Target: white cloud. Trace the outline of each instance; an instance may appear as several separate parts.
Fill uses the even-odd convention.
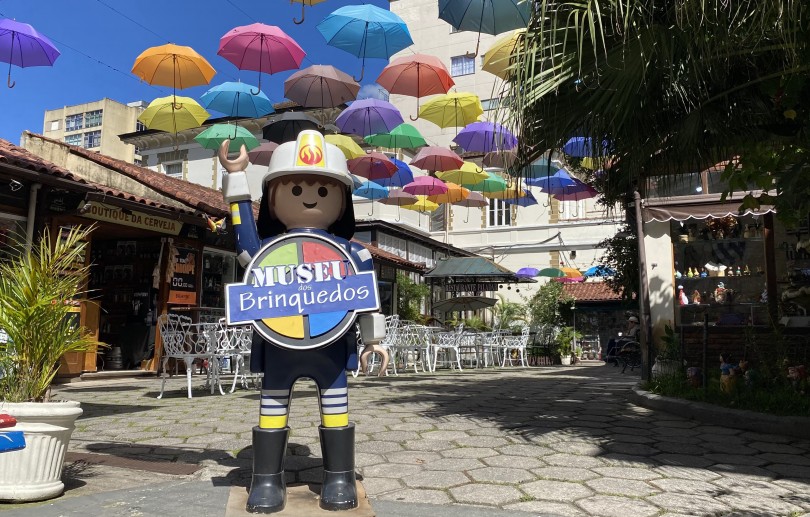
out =
[[[357,100],[360,100],[370,98],[378,99],[388,101],[389,94],[383,87],[376,83],[368,84],[362,86],[357,96]]]

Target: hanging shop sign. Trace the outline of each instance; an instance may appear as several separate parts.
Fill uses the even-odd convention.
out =
[[[83,213],[84,216],[92,219],[163,233],[174,235],[178,235],[182,229],[183,223],[179,221],[160,217],[136,211],[127,210],[117,207],[105,205],[97,202],[90,202]]]
[[[197,305],[197,258],[198,254],[197,250],[183,247],[173,247],[168,276],[170,284],[168,303],[174,304]]]
[[[446,284],[445,289],[446,292],[472,292],[495,291],[499,289],[499,283],[478,282],[466,283],[450,283]]]

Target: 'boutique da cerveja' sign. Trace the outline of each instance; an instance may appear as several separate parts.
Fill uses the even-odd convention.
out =
[[[294,234],[280,237],[262,248],[246,269],[244,282],[226,285],[226,317],[229,325],[250,323],[267,340],[281,347],[293,349],[310,349],[327,345],[341,337],[354,322],[358,313],[377,311],[379,307],[379,296],[374,271],[360,272],[353,259],[343,247],[322,236],[311,234]]]

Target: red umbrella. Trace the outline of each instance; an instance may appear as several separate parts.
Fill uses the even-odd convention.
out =
[[[222,36],[217,54],[223,57],[235,65],[241,70],[251,70],[259,72],[258,90],[261,90],[261,72],[272,74],[282,71],[298,68],[306,54],[302,48],[289,36],[278,27],[259,23],[255,23],[250,25],[237,27]]]
[[[378,152],[372,152],[367,155],[349,160],[347,163],[349,170],[354,174],[370,180],[386,179],[391,177],[397,171],[397,167],[385,154]]]
[[[304,107],[316,108],[335,107],[355,99],[361,87],[352,77],[332,66],[326,65],[314,65],[294,73],[284,82],[284,92],[286,97]]]
[[[447,69],[440,59],[434,56],[423,54],[408,55],[395,59],[385,67],[377,79],[377,83],[384,87],[390,93],[417,97],[417,113],[419,109],[419,97],[443,93],[447,93],[455,83]],[[417,119],[411,116],[411,120]]]
[[[410,165],[424,170],[433,171],[444,171],[460,169],[464,162],[456,153],[446,148],[435,146],[428,146],[422,148],[410,163]]]
[[[269,165],[272,154],[278,146],[279,144],[272,142],[265,142],[247,153],[251,164],[267,166]]]
[[[412,182],[404,186],[402,190],[408,193],[415,195],[435,196],[447,193],[448,189],[447,185],[442,181],[436,178],[428,176],[419,176]]]

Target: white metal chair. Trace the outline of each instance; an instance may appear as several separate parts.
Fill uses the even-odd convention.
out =
[[[493,331],[481,334],[479,337],[483,362],[484,367],[488,367],[490,364],[495,365],[500,364],[500,355],[502,344],[503,333],[499,329],[494,329]]]
[[[501,366],[504,368],[508,359],[511,366],[513,363],[513,359],[519,359],[522,366],[527,367],[528,363],[526,353],[530,331],[529,326],[523,326],[519,336],[503,336],[501,347],[504,353]],[[515,352],[515,358],[511,357],[513,352]]]
[[[164,314],[158,317],[158,325],[163,346],[161,391],[157,398],[161,399],[164,393],[166,379],[169,377],[167,366],[169,359],[175,359],[175,374],[177,374],[177,361],[182,361],[185,365],[187,381],[188,398],[192,398],[191,379],[195,360],[209,360],[211,356],[208,338],[201,332],[199,327],[192,332],[193,323],[189,317],[173,314]]]
[[[441,332],[435,335],[434,339],[431,344],[432,354],[433,352],[432,369],[434,372],[438,364],[440,352],[444,355],[445,359],[450,367],[456,366],[461,371],[462,369],[460,348],[459,348],[462,332],[457,330],[452,332]],[[450,358],[450,351],[453,354],[455,361]]]

